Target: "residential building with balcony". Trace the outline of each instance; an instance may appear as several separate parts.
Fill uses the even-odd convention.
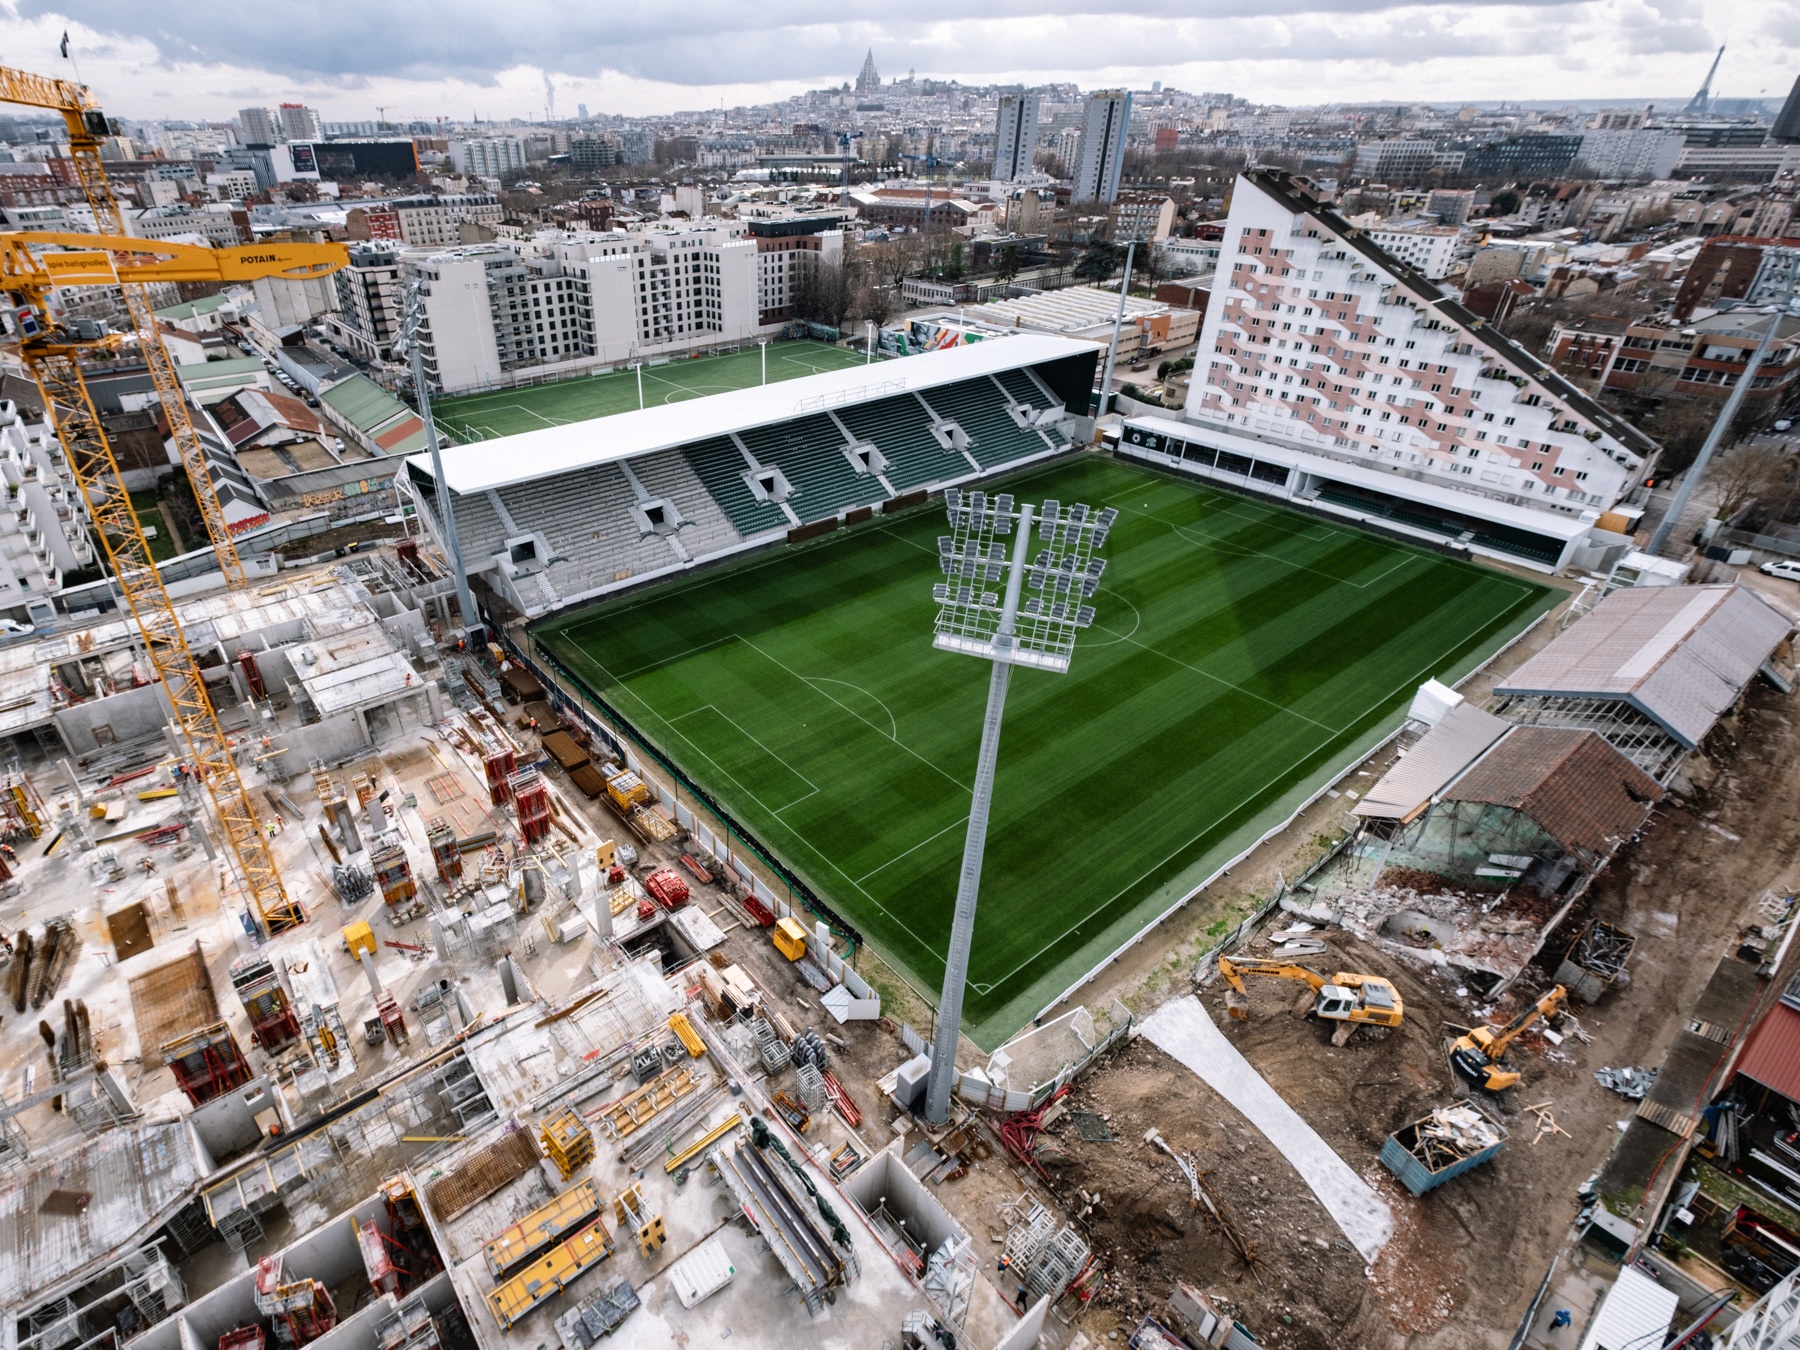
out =
[[[0,400],[0,614],[31,622],[47,622],[55,613],[54,601],[68,575],[97,563],[86,506],[50,425],[27,421],[13,402]]]
[[[389,359],[399,330],[402,305],[402,288],[399,253],[394,247],[362,242],[349,247],[349,264],[332,275],[338,299],[338,309],[325,317],[325,327],[355,355],[369,362]]]
[[[1307,180],[1260,169],[1238,178],[1183,418],[1127,418],[1120,451],[1439,543],[1552,570],[1580,563],[1605,543],[1592,533],[1611,507],[1639,482],[1656,443],[1481,320],[1419,271],[1393,257],[1322,201]]]

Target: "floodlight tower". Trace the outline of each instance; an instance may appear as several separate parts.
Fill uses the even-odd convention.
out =
[[[401,331],[394,345],[395,354],[410,354],[415,394],[427,437],[427,444],[436,485],[436,497],[460,612],[461,631],[468,632],[478,625],[464,569],[453,509],[442,463],[440,443],[430,403],[430,393],[423,366],[422,343],[424,320],[424,296],[420,282],[414,281],[404,289]]]
[[[962,493],[952,488],[944,493],[952,534],[938,538],[940,565],[948,580],[933,587],[939,606],[934,647],[981,657],[993,663],[928,1082],[926,1120],[934,1125],[945,1122],[956,1075],[955,1059],[1004,704],[1012,667],[1019,665],[1061,674],[1068,670],[1078,631],[1092,625],[1095,609],[1085,602],[1095,596],[1106,563],[1096,555],[1118,515],[1113,507],[1096,512],[1080,502],[1065,508],[1053,498],[1038,508],[1015,504],[1011,494]],[[1029,554],[1034,523],[1042,545],[1034,557]],[[1014,535],[1009,562],[1001,537]],[[991,588],[1004,580],[1004,598]],[[1020,604],[1023,590],[1037,592]]]

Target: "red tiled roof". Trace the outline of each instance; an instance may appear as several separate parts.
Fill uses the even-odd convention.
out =
[[[1594,731],[1528,726],[1515,728],[1445,792],[1446,798],[1511,807],[1524,813],[1565,848],[1605,858],[1641,828],[1653,804],[1663,796],[1660,786]]]
[[[1777,1002],[1752,1033],[1737,1066],[1738,1072],[1796,1102],[1800,1102],[1800,1012]]]

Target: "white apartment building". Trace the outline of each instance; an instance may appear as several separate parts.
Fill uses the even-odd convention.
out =
[[[1661,179],[1669,177],[1680,160],[1685,144],[1685,136],[1681,131],[1669,129],[1646,129],[1640,125],[1630,129],[1596,129],[1585,133],[1573,168],[1600,179]]]
[[[388,360],[399,329],[402,306],[402,286],[399,254],[394,248],[358,242],[349,247],[349,264],[332,275],[337,297],[336,311],[326,316],[325,326],[345,347],[366,361]]]
[[[1592,529],[1619,527],[1606,513],[1639,479],[1656,444],[1487,326],[1418,274],[1405,270],[1316,196],[1306,180],[1257,170],[1237,180],[1184,420],[1129,418],[1121,448],[1217,477],[1363,519],[1387,521],[1389,529],[1544,567],[1566,567],[1600,544]]]
[[[277,110],[278,129],[281,139],[292,142],[313,142],[323,139],[323,127],[318,110],[296,103],[282,103]]]
[[[245,145],[273,145],[279,138],[279,122],[273,110],[263,107],[240,109],[237,115],[240,142]]]
[[[54,434],[47,423],[27,423],[13,402],[0,400],[0,614],[38,623],[54,618],[53,596],[61,589],[64,574],[96,563],[86,507]]]
[[[419,276],[426,301],[423,350],[428,377],[441,393],[505,384],[520,371],[567,365],[571,371],[756,338],[786,321],[798,269],[816,259],[842,256],[842,232],[780,233],[783,222],[772,222],[770,236],[750,237],[756,225],[722,221],[709,226],[644,232],[544,233],[527,246],[493,243],[439,251],[409,250],[400,256],[403,276]]]
[[[1013,182],[1034,173],[1033,157],[1036,147],[1041,98],[1037,90],[1020,90],[1002,93],[998,100],[993,174],[995,179],[1004,182]]]
[[[135,237],[155,240],[197,238],[215,246],[236,246],[246,241],[228,206],[210,207],[197,210],[183,205],[167,205],[148,208],[134,213],[128,212],[125,219],[128,232]]]
[[[450,147],[451,157],[459,171],[465,174],[485,178],[505,179],[521,175],[526,171],[527,159],[523,142],[515,137],[498,136],[451,141]]]
[[[1443,279],[1456,270],[1462,251],[1462,231],[1452,226],[1401,225],[1393,227],[1376,226],[1367,230],[1367,237],[1392,256],[1434,281]]]

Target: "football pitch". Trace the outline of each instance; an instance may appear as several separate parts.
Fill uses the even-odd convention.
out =
[[[440,428],[464,444],[635,410],[639,407],[638,372],[628,369],[572,378],[550,383],[433,400],[433,413]],[[737,352],[714,356],[666,359],[642,368],[643,405],[667,403],[755,386],[763,380],[763,354],[753,346]],[[819,342],[793,341],[770,344],[767,354],[767,378],[770,383],[863,364],[863,355]]]
[[[1285,509],[1098,456],[1082,456],[1012,476],[986,489],[1118,508],[1094,628],[1082,634],[1068,675],[1016,669],[1007,701],[964,1020],[977,1044],[996,1046],[1109,953],[1243,849],[1398,724],[1419,682],[1459,679],[1551,605],[1559,593],[1538,584]],[[949,530],[936,505],[581,612],[537,630],[539,642],[614,707],[935,998],[941,979],[990,669],[986,662],[932,648],[937,536]]]

